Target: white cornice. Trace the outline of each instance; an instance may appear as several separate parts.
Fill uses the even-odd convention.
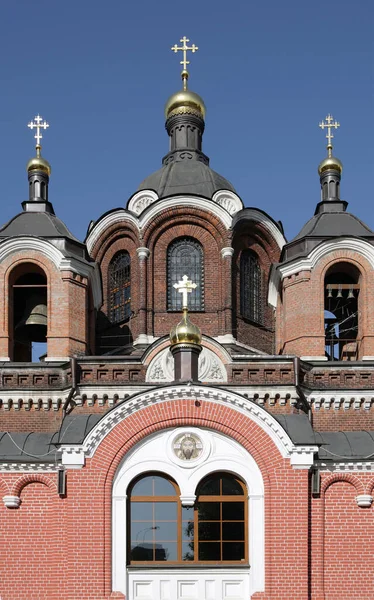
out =
[[[0,243],[0,263],[8,257],[18,252],[33,251],[40,253],[53,263],[59,271],[63,271],[67,270],[88,278],[91,282],[92,289],[95,308],[99,308],[102,303],[102,298],[100,272],[98,266],[92,262],[92,264],[78,257],[65,257],[63,253],[50,242],[46,240],[29,236],[23,236],[19,237],[6,239]]]
[[[260,211],[254,208],[246,208],[242,218],[254,221],[262,225],[272,236],[277,243],[280,249],[287,243],[285,238],[279,229],[273,221],[267,215]],[[237,222],[241,222],[241,218],[239,217]]]
[[[332,252],[349,250],[360,254],[368,261],[372,268],[374,268],[374,247],[368,242],[364,240],[355,238],[343,238],[335,239],[323,242],[313,249],[307,257],[296,259],[293,262],[279,265],[278,269],[282,279],[283,279],[301,271],[311,271],[322,258]]]
[[[284,458],[291,458],[292,454],[297,450],[287,433],[276,419],[264,409],[251,401],[238,394],[224,390],[206,386],[184,385],[172,385],[141,393],[134,398],[120,404],[103,417],[89,433],[83,443],[83,449],[87,457],[92,457],[102,441],[115,427],[118,423],[136,412],[153,405],[172,400],[188,399],[205,400],[226,406],[245,415],[263,429],[272,440]],[[64,445],[60,448],[65,452],[79,452],[81,445]],[[304,447],[303,454],[313,451]]]

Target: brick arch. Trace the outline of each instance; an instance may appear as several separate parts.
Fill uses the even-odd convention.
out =
[[[197,225],[210,232],[213,237],[217,240],[217,244],[221,243],[221,247],[225,246],[229,235],[225,227],[219,219],[211,213],[198,208],[184,207],[171,207],[155,216],[148,224],[143,231],[143,239],[144,245],[148,247],[151,251],[157,239],[165,230],[178,225],[190,226]]]
[[[370,479],[366,486],[365,490],[365,494],[367,494],[372,495],[374,490],[374,478],[373,478],[371,479]]]
[[[131,222],[124,221],[113,224],[108,229],[104,231],[96,242],[94,247],[91,252],[91,255],[94,260],[99,263],[103,260],[103,258],[110,248],[112,244],[116,243],[120,239],[128,238],[135,247],[137,247],[141,244],[139,240],[139,232]]]
[[[2,477],[0,477],[0,496],[6,495],[10,495],[10,487],[8,482]]]
[[[267,505],[265,509],[270,532],[270,524],[276,513],[276,498],[277,490],[273,488],[287,472],[293,480],[302,476],[306,494],[307,480],[304,470],[293,470],[289,462],[285,460],[267,433],[246,415],[239,413],[229,406],[222,406],[208,400],[201,400],[197,407],[194,400],[188,399],[156,403],[129,415],[118,423],[114,427],[101,442],[92,458],[87,460],[86,482],[87,490],[94,488],[102,491],[101,502],[103,513],[105,535],[109,537],[111,529],[111,505],[113,480],[119,466],[125,455],[139,442],[147,436],[162,430],[182,426],[192,426],[208,428],[217,431],[234,439],[252,455],[262,474]],[[111,594],[111,550],[109,545],[104,549],[105,593]],[[266,571],[267,586],[272,576],[272,561],[268,561]],[[266,541],[267,552],[270,557],[273,541],[269,532]]]
[[[22,475],[19,479],[15,481],[12,487],[12,495],[20,497],[23,489],[28,485],[34,483],[39,483],[44,485],[49,488],[53,492],[57,492],[57,487],[56,483],[52,481],[50,477],[44,475],[38,474],[29,474],[27,475]]]
[[[321,489],[321,494],[325,494],[328,488],[336,482],[346,482],[350,484],[355,488],[358,495],[364,494],[364,484],[359,478],[352,474],[346,473],[336,473],[329,476],[322,482]]]

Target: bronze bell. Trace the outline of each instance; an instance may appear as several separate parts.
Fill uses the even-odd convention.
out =
[[[47,308],[45,296],[40,294],[32,294],[26,301],[26,305],[23,317],[17,324],[15,327],[15,336],[17,340],[39,342],[46,342],[47,326]]]

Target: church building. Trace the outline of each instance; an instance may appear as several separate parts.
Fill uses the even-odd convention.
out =
[[[170,97],[164,110],[169,147],[159,170],[145,177],[123,208],[110,210],[89,225],[85,241],[78,240],[60,219],[48,186],[52,168],[42,154],[41,139],[49,124],[39,115],[28,125],[36,137],[36,155],[27,163],[28,197],[19,213],[0,229],[0,600],[373,600],[374,478],[374,231],[347,210],[348,201],[341,199],[342,162],[333,155],[332,137],[339,124],[330,114],[319,124],[327,140],[327,155],[319,165],[311,216],[294,239],[287,241],[281,224],[259,208],[248,208],[229,181],[213,170],[203,148],[206,109],[202,98],[188,88],[187,53],[199,49],[185,37],[171,49],[182,57],[182,89]],[[46,348],[39,361],[34,348]]]

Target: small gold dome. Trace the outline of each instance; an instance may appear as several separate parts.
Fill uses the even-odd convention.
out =
[[[185,308],[183,312],[183,317],[181,321],[174,327],[172,329],[170,333],[170,339],[171,345],[174,345],[182,343],[196,344],[200,344],[202,338],[200,329],[189,320],[188,312]]]
[[[340,160],[335,157],[331,156],[332,157],[327,157],[323,160],[321,162],[319,165],[318,170],[319,175],[321,175],[324,171],[329,170],[336,170],[342,173],[343,167],[343,166]]]
[[[206,108],[203,99],[197,94],[189,90],[182,90],[173,94],[167,101],[165,107],[165,117],[167,118],[175,114],[181,114],[191,112],[195,112],[204,119],[206,112]]]
[[[43,158],[44,157],[38,156],[34,157],[28,161],[27,166],[27,172],[39,170],[45,172],[50,176],[51,172],[51,167],[48,161]]]

